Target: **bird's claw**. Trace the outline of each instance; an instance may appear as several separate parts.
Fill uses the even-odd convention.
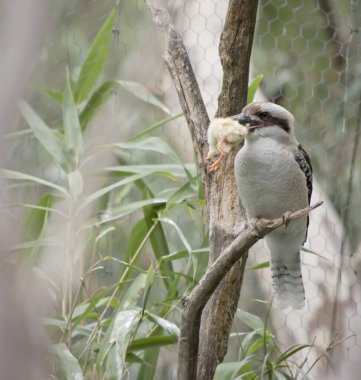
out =
[[[209,167],[209,171],[215,171],[219,168],[220,164],[220,160],[216,160],[216,161],[212,163]]]

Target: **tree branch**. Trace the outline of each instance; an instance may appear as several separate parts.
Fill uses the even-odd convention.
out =
[[[165,8],[158,5],[152,0],[144,0],[150,10],[154,21],[164,35],[166,44],[164,58],[166,64],[176,89],[181,106],[187,121],[191,136],[195,153],[200,169],[201,177],[204,187],[205,194],[207,200],[210,187],[210,179],[207,174],[208,170],[208,162],[205,160],[208,152],[207,133],[207,129],[209,124],[209,119],[201,94],[195,75],[190,62],[189,57],[180,35],[176,30],[173,24],[169,14]]]
[[[220,57],[223,68],[223,82],[216,116],[222,117],[240,113],[246,103],[249,77],[249,63],[253,40],[258,2],[253,0],[229,0],[229,4],[220,43],[219,50]],[[216,367],[222,361],[227,350],[229,334],[238,302],[246,266],[247,254],[244,254],[228,273],[210,300],[202,315],[199,352],[198,375],[198,380],[207,380],[213,378]],[[234,239],[234,229],[245,219],[243,210],[239,200],[234,174],[234,159],[236,152],[231,152],[221,165],[220,170],[211,177],[212,182],[208,200],[210,217],[210,265]]]
[[[202,311],[205,305],[219,284],[236,262],[259,240],[272,231],[285,223],[285,218],[287,215],[287,220],[292,220],[304,215],[323,204],[322,201],[309,207],[290,213],[285,213],[283,217],[271,220],[263,219],[256,219],[251,221],[248,228],[242,231],[238,237],[225,249],[221,253],[217,259],[210,267],[189,295],[183,298],[183,304],[185,308],[182,315],[180,336],[178,350],[178,359],[177,380],[192,380],[196,378],[200,320]]]

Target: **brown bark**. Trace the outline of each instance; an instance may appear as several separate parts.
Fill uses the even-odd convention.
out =
[[[208,148],[207,139],[207,129],[209,120],[189,58],[180,36],[175,29],[167,11],[155,4],[153,0],[145,0],[152,14],[154,21],[165,36],[166,46],[164,58],[173,81],[190,130],[204,188],[210,227],[210,265],[219,255],[236,237],[242,217],[233,172],[234,154],[230,154],[216,174],[208,174],[206,157]],[[249,61],[251,50],[258,2],[253,0],[230,0],[224,28],[221,38],[220,53],[224,74],[222,92],[219,98],[219,107],[216,116],[224,116],[239,113],[246,103],[248,82]],[[199,361],[198,372],[199,379],[212,379],[216,367],[223,359],[226,352],[229,333],[239,296],[247,254],[245,253],[242,260],[236,263],[217,290],[208,307],[208,312],[202,320],[201,344],[199,348]],[[199,331],[203,306],[195,315],[189,315],[185,310],[182,320],[182,326],[187,325],[187,332],[182,327],[182,335],[179,344],[179,356],[178,379],[196,379]]]
[[[223,70],[223,78],[222,91],[219,97],[219,105],[216,116],[221,117],[240,113],[246,102],[249,76],[249,64],[257,12],[257,1],[247,0],[230,0],[219,49]],[[217,365],[222,362],[227,350],[229,334],[239,298],[247,256],[246,254],[232,268],[213,295],[202,316],[198,364],[198,380],[205,380],[212,379]],[[233,172],[234,152],[213,177],[208,201],[210,216],[210,264],[216,260],[219,255],[234,239],[237,233],[237,229],[244,218],[244,213],[240,206]]]

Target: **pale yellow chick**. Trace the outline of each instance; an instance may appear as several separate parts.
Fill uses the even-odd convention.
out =
[[[211,172],[217,170],[220,165],[221,160],[229,153],[231,149],[239,145],[248,133],[248,130],[246,126],[242,125],[237,121],[230,118],[215,118],[210,124],[208,128],[208,135],[209,151],[207,156],[207,160],[214,161],[209,168]]]

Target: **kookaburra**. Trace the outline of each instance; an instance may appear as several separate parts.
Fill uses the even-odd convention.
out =
[[[297,141],[294,134],[294,118],[292,114],[281,106],[268,102],[255,102],[245,106],[240,114],[232,117],[241,124],[248,126],[248,133],[245,137],[245,144],[239,151],[235,159],[235,176],[240,200],[246,211],[247,219],[258,218],[272,219],[281,217],[286,211],[295,211],[309,206],[312,190],[312,167],[308,155]],[[309,221],[308,216],[302,216],[275,230],[264,237],[271,254],[270,262],[275,296],[275,303],[282,309],[288,306],[298,309],[304,307],[304,289],[300,261],[300,249],[306,240]]]

